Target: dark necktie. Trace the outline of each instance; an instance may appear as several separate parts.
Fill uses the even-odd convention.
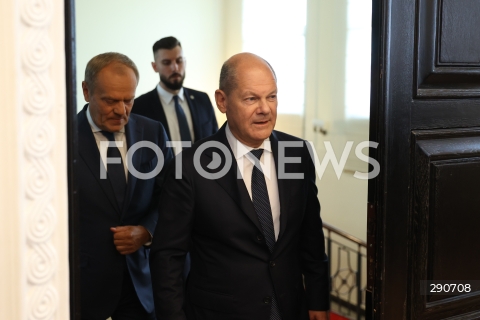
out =
[[[107,158],[120,158],[120,163],[107,163],[107,178],[110,182],[114,191],[117,201],[121,210],[123,208],[123,204],[125,195],[126,187],[127,186],[124,166],[119,149],[115,146],[107,148]],[[100,132],[111,142],[115,142],[114,134],[110,132],[102,131]]]
[[[271,253],[272,253],[275,246],[275,236],[273,220],[271,208],[269,200],[268,191],[265,179],[263,172],[259,169],[260,165],[260,159],[263,153],[263,149],[250,150],[252,151],[250,153],[254,156],[255,164],[252,171],[251,189],[252,195],[252,201],[261,225],[267,245]],[[281,317],[276,296],[274,291],[271,298],[271,307],[270,320],[281,320]]]
[[[173,97],[175,105],[175,110],[179,127],[181,139],[183,141],[192,141],[188,124],[185,113],[184,112],[179,102],[179,97],[177,95],[173,96]]]

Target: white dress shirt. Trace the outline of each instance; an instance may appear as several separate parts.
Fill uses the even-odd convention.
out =
[[[170,134],[170,141],[181,141],[180,129],[179,126],[175,109],[175,103],[173,97],[175,95],[169,92],[164,89],[158,83],[157,89],[166,117]],[[179,99],[179,103],[183,110],[185,114],[189,128],[190,134],[193,142],[195,140],[193,126],[192,118],[191,114],[190,109],[184,95],[184,90],[182,86],[178,94]]]
[[[93,133],[100,153],[100,157],[105,168],[108,168],[105,166],[107,155],[107,148],[102,148],[100,143],[103,141],[109,142],[108,138],[103,135],[100,128],[95,124],[92,118],[90,113],[90,109],[88,108],[86,113],[87,119],[89,123]],[[126,159],[127,149],[127,143],[125,133],[125,128],[123,128],[118,132],[114,133],[115,142],[120,152],[122,159],[125,171],[126,178],[128,182],[128,172]]]
[[[277,241],[280,228],[280,204],[278,187],[275,164],[270,142],[268,138],[267,138],[258,149],[265,149],[260,159],[260,165],[265,177],[273,219],[275,238]],[[251,183],[253,167],[255,162],[254,156],[248,153],[254,149],[245,145],[236,139],[230,130],[228,124],[227,124],[225,132],[226,132],[226,137],[235,157],[240,172],[251,199],[252,199],[252,194]]]

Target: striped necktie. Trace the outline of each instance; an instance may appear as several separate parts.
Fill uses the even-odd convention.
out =
[[[251,183],[252,201],[259,220],[263,231],[267,246],[271,254],[274,250],[276,239],[275,241],[275,236],[272,212],[269,199],[267,186],[263,172],[260,169],[260,159],[263,153],[263,149],[250,150],[250,153],[255,157],[251,157],[255,160],[255,165],[253,166]],[[263,301],[267,302],[271,301],[271,307],[270,320],[281,320],[281,316],[276,297],[275,292],[272,292],[271,299],[267,299],[268,297]]]

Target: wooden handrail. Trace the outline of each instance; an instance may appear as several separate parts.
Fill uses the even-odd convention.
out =
[[[323,222],[323,227],[331,232],[335,233],[357,244],[366,248],[367,244],[366,242],[352,235],[348,234],[348,233],[337,228],[327,223]]]

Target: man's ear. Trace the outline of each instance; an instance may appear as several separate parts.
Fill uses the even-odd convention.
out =
[[[227,109],[227,98],[225,92],[219,89],[218,88],[215,92],[215,100],[218,108],[220,112],[225,113],[226,113]]]
[[[155,62],[151,62],[152,67],[155,72],[158,73],[157,67]]]
[[[82,81],[82,89],[85,101],[88,102],[89,102],[90,98],[90,93],[88,87],[88,86],[85,81]]]

